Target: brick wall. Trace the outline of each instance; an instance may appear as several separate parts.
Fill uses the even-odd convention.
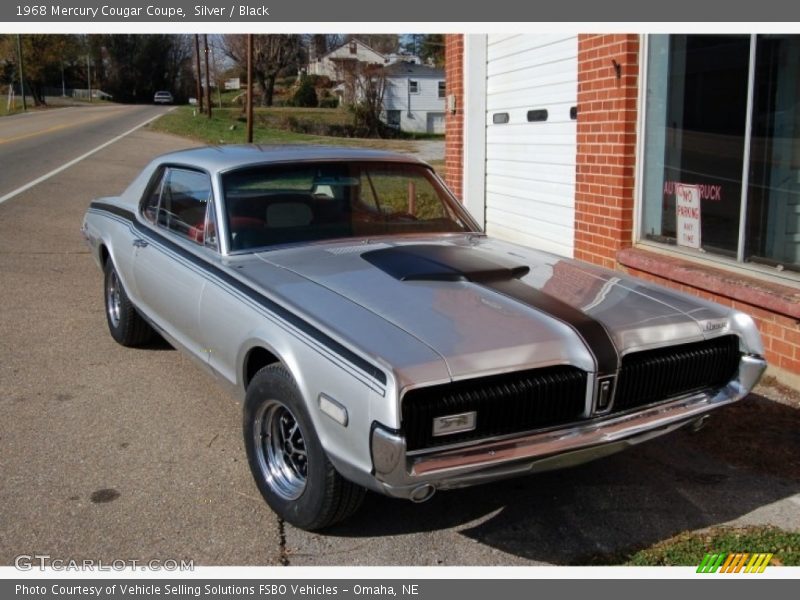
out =
[[[454,114],[446,110],[445,123],[445,166],[444,177],[445,181],[458,198],[463,200],[463,167],[464,91],[463,87],[464,77],[464,36],[460,34],[446,34],[445,39],[445,52],[446,96],[454,95],[456,110]]]
[[[615,255],[618,250],[631,244],[633,215],[638,79],[639,36],[634,34],[615,34],[611,35],[580,35],[578,49],[578,90],[577,159],[575,210],[575,257],[613,269],[616,264]]]

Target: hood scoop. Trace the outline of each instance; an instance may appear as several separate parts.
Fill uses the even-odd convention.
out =
[[[484,284],[488,283],[515,280],[525,276],[530,271],[530,267],[523,265],[505,264],[479,250],[458,246],[425,244],[392,247],[364,252],[361,257],[379,269],[400,281],[465,281]]]

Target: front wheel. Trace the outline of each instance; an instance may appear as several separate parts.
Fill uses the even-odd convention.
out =
[[[359,509],[365,493],[364,489],[342,478],[327,458],[292,377],[283,365],[271,365],[260,370],[248,385],[244,407],[243,434],[250,468],[261,494],[277,515],[298,528],[309,530],[323,529],[346,518]]]

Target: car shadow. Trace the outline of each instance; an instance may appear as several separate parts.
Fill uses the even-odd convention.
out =
[[[355,538],[397,535],[455,528],[460,534],[488,546],[527,559],[565,565],[618,563],[634,552],[686,530],[695,530],[731,521],[754,510],[800,492],[800,464],[783,465],[780,469],[766,468],[764,458],[775,450],[771,436],[762,433],[770,430],[784,442],[781,455],[800,457],[800,410],[754,394],[741,402],[716,412],[706,429],[694,434],[684,430],[643,444],[616,455],[577,467],[460,490],[438,492],[428,503],[420,504],[369,494],[358,517],[326,531],[325,535]],[[737,432],[726,436],[724,425],[738,423]]]
[[[163,337],[159,334],[155,333],[151,341],[139,347],[144,350],[157,351],[172,351],[176,349]]]

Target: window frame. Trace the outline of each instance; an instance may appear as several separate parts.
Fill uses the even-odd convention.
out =
[[[439,80],[437,83],[437,98],[442,99],[446,98],[446,80]]]
[[[187,242],[191,247],[208,249],[216,253],[221,253],[220,238],[220,232],[217,225],[215,244],[207,244],[205,232],[208,226],[210,213],[214,215],[215,226],[219,222],[214,182],[214,178],[208,170],[189,165],[177,163],[163,163],[156,168],[147,185],[142,196],[139,201],[138,212],[143,221],[153,229],[163,235],[168,234],[173,238]],[[159,224],[157,216],[161,206],[165,183],[171,170],[186,171],[203,175],[207,178],[209,185],[209,197],[206,203],[206,209],[205,213],[203,241],[199,242],[188,237],[181,235],[174,230]],[[159,188],[155,220],[151,220],[145,213],[145,207],[154,190],[156,184]]]
[[[762,264],[744,261],[746,242],[747,218],[752,132],[752,122],[755,98],[756,52],[759,34],[749,34],[750,38],[747,89],[747,101],[745,119],[745,133],[742,168],[739,222],[737,236],[737,257],[733,258],[677,245],[667,244],[648,239],[643,235],[644,223],[644,181],[645,169],[647,114],[648,69],[651,35],[672,35],[670,34],[640,34],[640,42],[637,135],[635,151],[635,174],[632,241],[635,245],[654,250],[663,254],[717,267],[781,284],[797,286],[800,282],[800,272],[787,269],[782,270]]]
[[[408,78],[407,82],[408,84],[408,94],[420,94],[420,88],[419,79],[414,79]],[[414,89],[412,91],[412,84],[414,85]]]

